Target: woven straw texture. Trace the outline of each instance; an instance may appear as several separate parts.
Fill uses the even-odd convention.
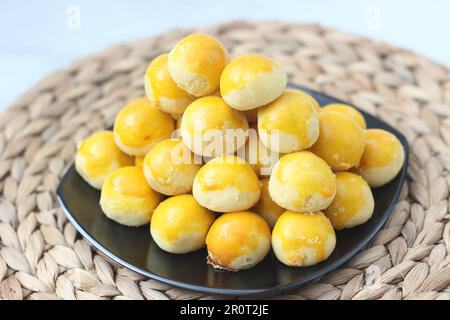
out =
[[[280,61],[288,72],[289,80],[353,103],[393,125],[406,135],[411,146],[410,162],[407,180],[396,208],[385,227],[366,248],[342,268],[312,284],[274,298],[297,299],[450,299],[450,217],[448,209],[450,174],[450,72],[443,67],[413,53],[360,37],[315,25],[286,24],[273,22],[253,23],[234,22],[198,30],[174,30],[153,38],[116,46],[78,61],[64,70],[51,74],[19,98],[0,117],[0,299],[201,299],[220,298],[176,288],[148,279],[115,264],[91,247],[66,219],[56,201],[55,192],[60,177],[73,161],[76,143],[92,132],[112,125],[115,115],[127,100],[143,95],[143,74],[150,61],[157,55],[167,51],[183,36],[194,31],[206,32],[216,36],[228,47],[232,55],[253,52],[264,53]]]

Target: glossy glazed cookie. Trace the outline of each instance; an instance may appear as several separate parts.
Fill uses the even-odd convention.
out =
[[[348,170],[359,165],[364,148],[364,131],[358,123],[351,117],[341,112],[329,111],[322,110],[319,114],[320,135],[315,143],[310,150],[327,162],[333,170],[341,171]]]
[[[357,168],[357,172],[366,180],[371,187],[378,187],[383,186],[395,178],[401,169],[404,163],[405,156],[403,147],[397,137],[387,131],[380,129],[369,129],[365,131],[365,145],[364,150],[359,167]]]
[[[313,212],[322,210],[329,206],[335,196],[336,190],[336,177],[325,161],[312,153],[307,151],[301,151],[282,156],[275,167],[269,181],[269,190],[271,198],[280,206],[289,210],[300,212]]]
[[[130,155],[139,156],[144,156],[150,150],[153,145],[162,140],[169,138],[174,129],[174,122],[172,117],[168,114],[161,111],[154,107],[148,99],[136,99],[132,101],[119,112],[115,120],[114,127],[114,135],[117,146],[124,152]]]
[[[190,104],[184,113],[181,122],[181,136],[184,142],[194,153],[209,157],[215,157],[234,153],[245,144],[247,137],[248,124],[246,118],[242,113],[231,108],[222,98],[214,96],[208,96],[196,100]]]
[[[154,59],[146,70],[145,77],[145,88],[148,99],[158,108],[163,111],[178,117],[182,114],[187,107],[195,98],[179,87],[177,85],[170,75],[167,64],[168,58],[168,54],[162,54]]]
[[[85,181],[89,183],[93,187],[100,190],[107,175],[116,169],[133,164],[133,157],[130,156],[121,151],[116,145],[114,141],[114,135],[112,131],[101,131],[93,134],[79,143],[75,159],[75,167],[77,171]]]
[[[330,222],[322,212],[306,213],[299,213],[290,211],[286,211],[279,218],[273,230],[272,237],[272,246],[275,254],[279,261],[289,266],[298,267],[304,267],[316,264],[328,258],[335,248],[336,242],[336,238],[334,230]]]
[[[143,171],[149,185],[156,191],[166,195],[176,195],[191,192],[194,179],[201,166],[201,161],[196,162],[195,158],[191,151],[178,139],[167,139],[156,144],[145,157],[143,165]]]
[[[258,132],[261,140],[265,146],[273,151],[281,153],[289,153],[308,148],[314,144],[319,136],[319,120],[317,110],[304,95],[303,92],[296,90],[286,90],[283,95],[271,103],[259,109],[258,114]]]
[[[211,210],[219,212],[228,212],[245,210],[250,208],[260,199],[261,188],[258,177],[250,165],[242,159],[231,155],[216,158],[210,161],[199,170],[193,184],[193,194],[196,200],[203,206]]]
[[[101,191],[100,204],[103,211],[107,217],[121,224],[128,226],[140,226],[149,223],[154,210],[162,199],[161,195],[149,187],[142,171],[142,169],[134,166],[130,166],[117,169],[107,176]]]
[[[287,79],[286,74],[279,63],[270,58],[261,55],[253,54],[246,54],[238,57],[230,61],[223,71],[220,81],[220,89],[221,95],[227,103],[235,109],[242,111],[254,109],[272,102],[282,94],[286,87]]]
[[[332,203],[324,211],[335,229],[340,230],[353,227],[364,223],[371,218],[374,208],[374,199],[370,188],[366,181],[360,176],[356,174],[348,172],[338,172],[336,175],[337,190],[336,195]]]
[[[208,252],[208,262],[216,268],[234,271],[248,269],[254,266],[264,259],[270,249],[270,230],[265,220],[255,213],[248,211],[242,211],[240,212],[232,212],[223,214],[214,222],[209,231],[206,239],[206,243]]]
[[[150,230],[153,239],[162,250],[172,253],[182,254],[197,250],[205,246],[205,240],[208,230],[215,219],[215,215],[207,209],[199,205],[192,195],[185,194],[169,198],[159,204],[155,210],[151,220]]]
[[[180,88],[192,95],[198,97],[210,95],[217,91],[219,88],[220,77],[223,70],[228,61],[228,56],[227,51],[221,43],[216,39],[210,36],[202,34],[191,34],[180,41],[170,52],[168,58],[168,68],[172,78]]]

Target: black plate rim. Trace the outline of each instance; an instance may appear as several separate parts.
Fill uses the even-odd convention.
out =
[[[73,166],[73,164],[69,167],[60,180],[57,190],[57,198],[62,210],[68,219],[80,234],[91,244],[101,252],[115,262],[137,273],[158,281],[180,288],[205,293],[229,296],[273,295],[299,287],[305,284],[321,278],[330,272],[340,267],[364,248],[383,227],[397,205],[401,190],[406,178],[409,159],[409,145],[405,136],[389,124],[382,120],[377,119],[384,122],[389,128],[390,132],[397,136],[402,144],[405,154],[404,164],[400,173],[400,179],[401,183],[395,193],[389,206],[382,215],[376,227],[361,241],[354,248],[334,262],[315,273],[298,280],[293,281],[288,283],[271,287],[258,289],[222,289],[190,284],[164,277],[143,269],[137,267],[125,261],[121,258],[107,249],[93,238],[77,221],[67,208],[61,195],[62,182],[63,182]],[[334,100],[338,103],[343,103],[354,107],[366,114],[368,113],[355,106],[352,104],[330,96],[321,92],[317,91],[301,86],[289,83],[288,88],[299,89],[308,92],[316,92],[323,96]]]

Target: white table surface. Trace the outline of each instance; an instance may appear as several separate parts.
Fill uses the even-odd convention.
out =
[[[314,22],[386,41],[398,46],[414,50],[450,67],[450,43],[449,39],[450,27],[450,1],[446,0],[309,0],[246,0],[164,0],[154,1],[132,0],[3,0],[0,3],[0,110],[15,99],[14,98],[46,74],[62,67],[79,57],[91,53],[118,42],[127,41],[156,34],[175,27],[186,27],[211,24],[239,19],[254,20],[280,20],[307,23]]]

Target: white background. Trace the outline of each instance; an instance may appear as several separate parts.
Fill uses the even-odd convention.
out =
[[[18,95],[47,73],[62,67],[79,57],[91,53],[118,42],[149,36],[176,27],[214,24],[220,22],[240,19],[253,20],[281,20],[306,23],[313,22],[387,41],[397,46],[412,49],[450,67],[450,0],[444,0],[298,0],[273,0],[269,1],[257,0],[165,0],[153,1],[131,0],[0,0],[0,109],[4,107]],[[79,9],[80,13],[78,20],[75,11]]]

